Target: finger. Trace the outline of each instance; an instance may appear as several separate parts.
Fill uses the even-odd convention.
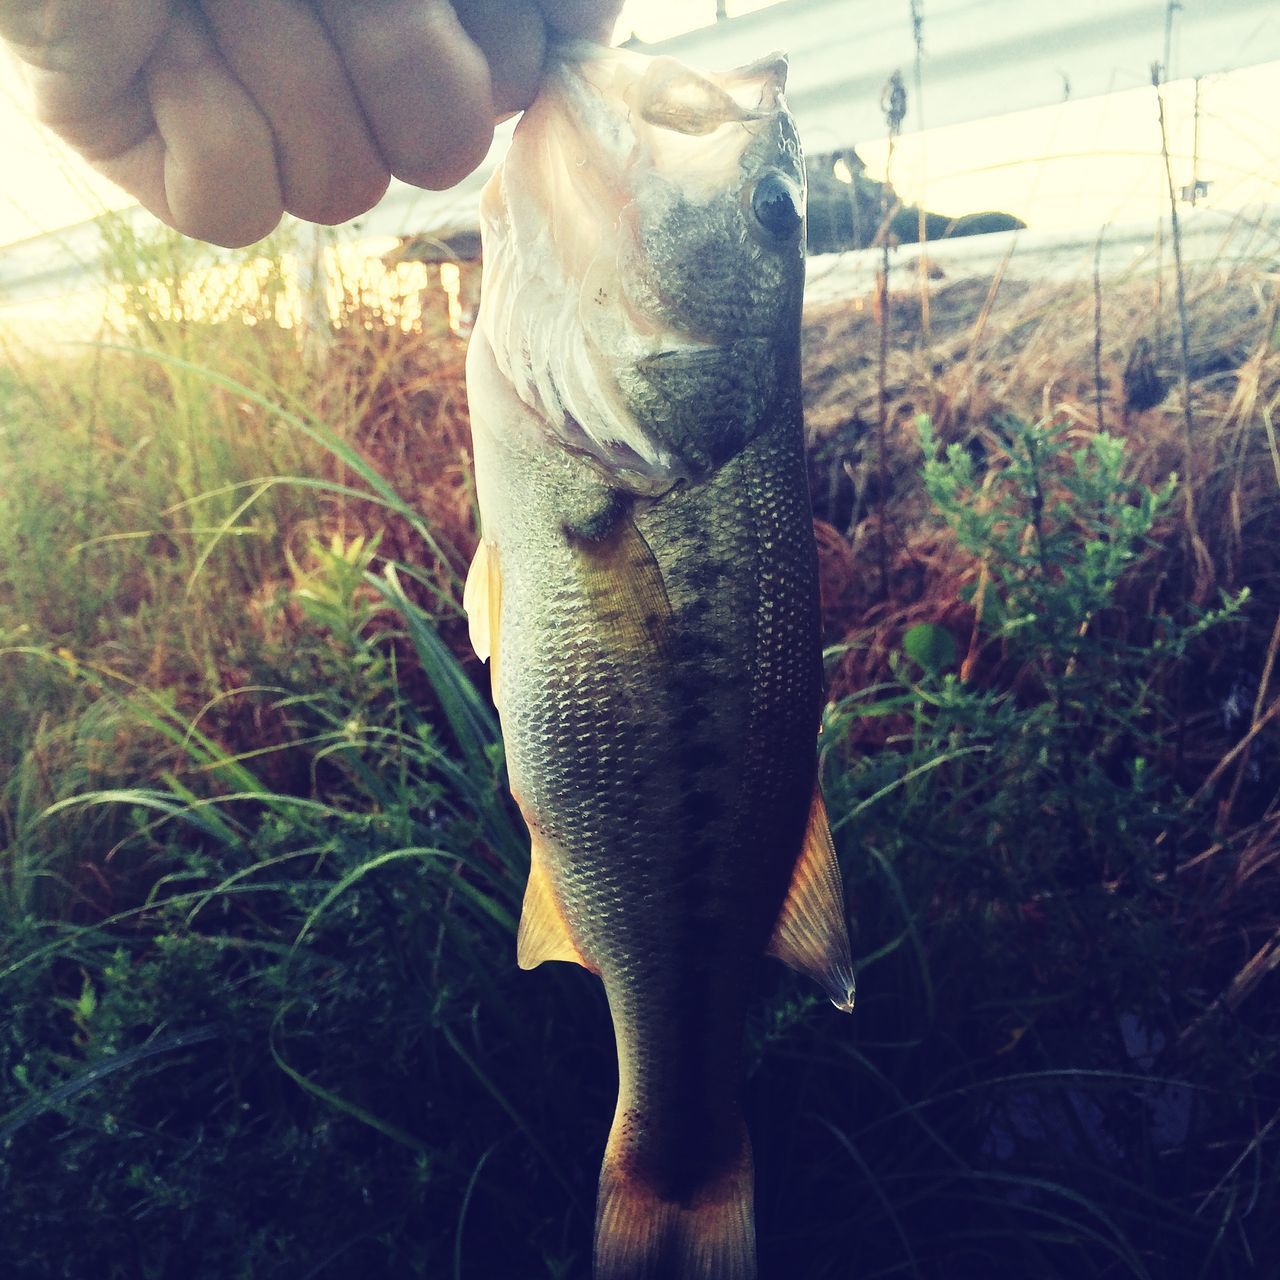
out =
[[[30,74],[36,118],[51,129],[95,166],[108,159],[122,155],[141,143],[155,128],[144,82],[139,76],[112,95],[105,95],[98,86],[91,89],[55,72],[37,69]]]
[[[535,0],[455,0],[455,10],[464,29],[484,56],[489,69],[494,110],[499,117],[522,110],[530,104],[537,90],[545,55],[546,31],[543,16]]]
[[[622,4],[622,0],[539,0],[548,28],[560,36],[585,38],[609,44]]]
[[[389,175],[337,54],[313,9],[295,0],[204,0],[204,11],[222,56],[271,128],[284,208],[305,220],[333,224],[369,210],[386,191]]]
[[[88,97],[109,98],[132,80],[160,39],[169,21],[169,0],[0,0],[0,34],[24,62],[62,78]]]
[[[201,23],[193,16],[173,16],[164,32],[150,40],[150,31],[134,32],[134,43],[150,46],[146,65],[120,84],[94,71],[93,39],[109,44],[114,29],[102,29],[89,12],[83,25],[63,31],[46,29],[46,43],[26,46],[39,64],[32,76],[38,116],[105,174],[166,222],[189,235],[228,245],[250,243],[268,233],[278,220],[282,207],[270,137],[264,120],[219,59]],[[106,56],[118,72],[130,62],[117,49]],[[103,5],[108,17],[118,6]]]
[[[491,140],[493,111],[489,72],[483,55],[466,33],[451,6],[442,0],[370,0],[356,5],[347,0],[315,0],[385,162],[395,176],[419,186],[442,190],[463,178],[482,161]]]
[[[169,21],[168,0],[86,0],[52,3],[45,0],[0,0],[0,32],[21,60],[33,68],[30,78],[35,94],[38,119],[65,136],[75,130],[82,150],[100,124],[105,136],[99,147],[110,151],[137,140],[140,119],[149,128],[149,111],[131,112],[128,125],[122,129],[119,119],[105,117],[128,91],[165,32]]]
[[[117,157],[98,160],[98,167],[171,225],[190,236],[231,247],[252,243],[272,231],[284,210],[271,134],[265,119],[220,58],[205,28],[195,13],[179,10],[142,75],[154,127],[135,147]]]

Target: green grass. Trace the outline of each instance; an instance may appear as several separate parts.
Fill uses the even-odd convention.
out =
[[[291,335],[268,324],[271,288],[244,306],[256,325],[159,321],[151,298],[121,341],[17,365],[0,389],[0,1273],[25,1280],[70,1276],[272,1280],[369,1276],[585,1278],[598,1162],[615,1095],[611,1029],[597,982],[570,965],[518,972],[513,941],[528,853],[505,789],[495,717],[457,654],[464,492],[422,515],[362,434],[398,361],[385,330],[335,356],[325,379],[303,373]],[[1255,1277],[1280,1269],[1278,1023],[1266,988],[1238,984],[1280,922],[1263,866],[1274,841],[1264,820],[1218,824],[1219,790],[1187,786],[1188,729],[1178,695],[1206,652],[1268,627],[1247,596],[1192,611],[1160,559],[1173,536],[1177,494],[1137,484],[1118,441],[1077,439],[1054,422],[995,424],[999,449],[941,454],[926,428],[919,460],[936,530],[968,561],[979,643],[931,621],[906,634],[879,683],[829,707],[822,741],[825,777],[856,928],[861,1004],[847,1019],[790,972],[764,961],[748,1052],[762,1270],[765,1279]],[[1254,759],[1269,777],[1274,741],[1260,736]]]

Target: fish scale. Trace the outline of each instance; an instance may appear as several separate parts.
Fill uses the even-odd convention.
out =
[[[619,1100],[601,1174],[594,1255],[596,1280],[750,1280],[755,1274],[750,1151],[741,1105],[743,1027],[758,958],[768,949],[824,984],[840,1008],[851,1008],[853,980],[838,872],[816,780],[816,739],[822,692],[816,552],[806,483],[799,387],[803,173],[793,127],[780,99],[785,63],[776,58],[724,77],[705,77],[665,59],[597,50],[566,56],[517,130],[510,155],[483,194],[485,291],[467,362],[483,540],[466,591],[476,651],[491,659],[512,788],[531,831],[532,860],[517,948],[521,965],[576,959],[600,975],[609,1001],[618,1050]],[[768,222],[753,221],[758,189]]]
[[[698,659],[719,650],[713,665],[671,666],[656,673],[644,655],[606,652],[572,584],[571,552],[553,495],[535,478],[529,486],[540,498],[513,503],[531,528],[505,531],[503,542],[526,547],[539,566],[539,598],[504,591],[502,687],[499,692],[513,784],[544,834],[567,853],[557,881],[562,903],[583,951],[601,968],[634,1087],[627,1105],[662,1133],[664,1113],[687,1127],[687,1112],[698,1116],[696,1143],[709,1131],[733,1130],[741,1108],[733,1081],[752,960],[762,952],[790,874],[786,850],[798,851],[808,804],[820,687],[815,648],[816,568],[807,503],[795,483],[796,451],[766,437],[717,474],[713,483],[686,491],[677,503],[655,505],[636,519],[664,573],[677,634],[705,642],[691,647]],[[703,546],[701,564],[745,565],[746,572],[713,574],[720,590],[707,596],[707,573],[687,571],[689,546]],[[700,791],[724,797],[725,817],[688,814],[685,801]],[[708,954],[708,923],[735,921],[718,954]],[[696,1104],[689,1103],[689,1060],[705,1064]],[[740,900],[757,897],[764,879],[766,907],[745,920]],[[528,460],[510,460],[509,473],[537,477]],[[673,1044],[673,1027],[684,1030],[691,1044]],[[700,728],[688,733],[689,709],[697,709]],[[667,1162],[697,1166],[683,1150]],[[575,487],[596,483],[584,466]],[[794,438],[797,431],[787,422],[776,433]],[[706,1053],[706,1042],[724,1044],[715,1056]],[[710,987],[697,976],[720,974]],[[553,577],[557,559],[565,581]]]

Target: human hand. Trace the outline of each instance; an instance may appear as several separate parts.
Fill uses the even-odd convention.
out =
[[[305,220],[333,224],[365,212],[381,197],[391,176],[437,190],[457,182],[479,164],[488,149],[495,120],[527,106],[537,88],[549,35],[608,38],[622,0],[195,0],[0,0],[0,36],[30,68],[38,117],[152,212],[187,235],[231,247],[252,243],[270,232],[285,211]]]

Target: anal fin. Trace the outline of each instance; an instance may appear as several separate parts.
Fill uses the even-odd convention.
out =
[[[851,1011],[854,1005],[855,979],[843,902],[843,887],[821,789],[815,787],[801,853],[796,863],[790,887],[766,951],[815,980],[824,988],[834,1004],[843,1011]]]
[[[543,854],[535,837],[528,880],[525,893],[517,938],[517,964],[521,969],[530,970],[546,961],[557,960],[575,962],[593,972],[599,971],[585,959],[572,937],[548,875]]]

